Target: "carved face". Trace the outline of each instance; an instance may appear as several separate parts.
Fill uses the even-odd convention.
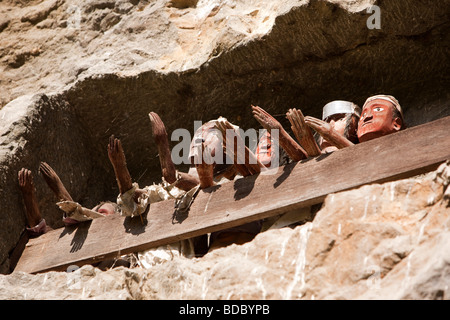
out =
[[[110,215],[115,214],[115,206],[110,203],[104,203],[102,204],[97,206],[93,208],[93,210],[100,213],[104,215]]]
[[[272,146],[270,133],[266,130],[265,132],[260,139],[256,150],[256,155],[259,161],[267,167],[271,167],[272,157]]]
[[[221,134],[219,130],[215,128],[215,122],[211,121],[206,123],[199,128],[196,131],[190,145],[190,152],[189,157],[192,165],[194,162],[194,158],[199,157],[196,161],[202,161],[202,156],[201,151],[199,154],[199,149],[203,141],[205,145],[205,148],[209,148],[211,152],[211,156],[215,161],[216,153],[218,153],[217,157],[223,157],[222,140]],[[221,163],[224,161],[218,161]],[[222,158],[218,160],[222,160]]]
[[[377,99],[372,101],[371,101],[364,106],[362,112],[358,125],[358,137],[360,142],[371,140],[400,130],[402,125],[402,119],[393,117],[393,108],[396,108],[391,102],[381,99]]]
[[[342,135],[344,135],[345,130],[347,123],[346,118],[346,114],[336,114],[329,117],[328,117],[326,121],[333,127],[335,131]]]
[[[342,113],[340,114],[335,114],[330,116],[325,119],[326,122],[330,123],[331,127],[338,133],[343,136],[346,136],[346,128],[347,130],[347,136],[351,136],[356,137],[357,118],[352,115],[349,121],[346,113]],[[327,140],[320,136],[319,144],[323,152],[328,153],[338,150],[338,148],[328,142]]]

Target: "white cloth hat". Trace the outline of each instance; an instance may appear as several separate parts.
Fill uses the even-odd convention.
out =
[[[369,97],[364,104],[363,109],[366,104],[374,100],[378,99],[385,100],[390,102],[394,105],[401,115],[402,120],[403,118],[403,114],[402,109],[397,99],[394,97],[390,95],[386,95],[380,94],[381,95],[377,95]]]
[[[360,116],[361,110],[357,105],[349,101],[337,100],[336,100],[326,104],[323,108],[323,111],[322,120],[324,120],[330,116],[336,114],[345,114],[349,113],[354,114],[358,116]]]

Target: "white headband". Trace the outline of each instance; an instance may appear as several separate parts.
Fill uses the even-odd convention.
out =
[[[330,116],[336,114],[341,114],[345,113],[345,114],[349,113],[357,115],[359,117],[361,112],[360,108],[355,104],[351,102],[347,101],[338,100],[327,103],[323,108],[323,111],[322,120],[324,120]]]
[[[398,101],[395,97],[388,95],[374,95],[376,96],[369,97],[364,104],[363,109],[366,104],[374,100],[379,99],[391,102],[396,108],[399,112],[403,120],[403,114],[402,109]]]

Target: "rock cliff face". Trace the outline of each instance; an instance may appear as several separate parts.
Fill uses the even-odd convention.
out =
[[[46,220],[54,227],[62,226],[53,195],[36,172],[40,161],[47,161],[58,173],[75,200],[90,207],[102,200],[114,200],[117,193],[113,172],[106,155],[107,138],[113,133],[123,141],[131,175],[143,185],[159,181],[161,176],[147,114],[152,110],[160,114],[170,134],[175,128],[185,128],[193,132],[193,120],[207,121],[222,115],[243,128],[259,128],[249,109],[250,104],[261,105],[288,127],[283,115],[290,106],[300,108],[305,115],[320,116],[323,104],[336,99],[348,99],[361,105],[368,96],[381,92],[392,94],[400,100],[409,126],[424,123],[450,114],[448,89],[450,64],[448,59],[449,29],[449,1],[379,0],[381,22],[380,29],[369,29],[366,24],[371,14],[365,10],[375,2],[368,0],[347,1],[341,0],[316,1],[300,0],[277,1],[197,0],[120,0],[91,0],[87,1],[61,0],[30,1],[8,0],[0,2],[0,179],[1,229],[0,237],[0,273],[9,273],[9,253],[15,246],[25,225],[23,206],[16,182],[18,170],[24,166],[34,171],[40,207]],[[295,286],[288,296],[338,297],[336,292],[324,293],[301,291]],[[315,228],[306,232],[306,227],[294,231],[284,230],[285,237],[313,237]],[[86,267],[87,277],[97,272]],[[367,261],[367,267],[378,262]]]
[[[250,243],[217,249],[201,258],[191,259],[177,257],[147,269],[127,269],[122,267],[104,272],[87,265],[71,273],[57,272],[35,275],[20,273],[0,276],[0,298],[5,299],[220,299],[448,299],[450,295],[450,257],[448,247],[450,243],[450,188],[450,167],[447,163],[436,171],[419,177],[382,184],[367,185],[357,189],[329,195],[313,220],[293,229],[287,228],[272,230],[261,233]]]

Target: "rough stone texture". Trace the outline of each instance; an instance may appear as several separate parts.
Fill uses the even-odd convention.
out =
[[[2,137],[0,148],[0,200],[2,211],[0,215],[0,223],[3,227],[1,233],[0,250],[2,261],[0,270],[4,273],[9,269],[8,253],[14,248],[26,224],[24,208],[21,194],[17,181],[18,171],[23,167],[31,169],[34,173],[34,180],[41,212],[49,225],[56,227],[63,227],[61,213],[56,204],[56,198],[46,184],[43,178],[37,173],[40,161],[46,161],[52,166],[66,184],[69,191],[88,206],[94,206],[103,195],[105,183],[110,186],[114,183],[114,175],[109,177],[111,181],[105,178],[105,170],[95,159],[90,157],[90,151],[91,139],[81,127],[78,120],[65,101],[57,98],[50,98],[45,95],[35,95],[33,96],[23,96],[13,101],[0,111],[0,133]]]
[[[39,161],[48,161],[56,170],[75,199],[87,207],[101,200],[114,200],[117,190],[105,148],[110,133],[119,136],[123,142],[131,174],[142,185],[161,180],[160,169],[147,115],[151,111],[159,112],[170,133],[177,128],[193,129],[193,120],[207,121],[222,115],[245,129],[259,126],[251,115],[249,104],[258,104],[273,114],[287,127],[284,115],[289,107],[301,108],[305,115],[320,116],[324,103],[336,99],[349,99],[361,105],[369,95],[382,92],[396,95],[404,108],[407,122],[411,125],[427,122],[450,114],[448,90],[449,84],[449,1],[386,0],[377,2],[381,8],[381,30],[369,30],[365,24],[370,15],[364,10],[374,2],[368,0],[348,1],[341,0],[319,1],[298,0],[280,1],[240,1],[92,0],[88,1],[62,0],[29,1],[10,0],[0,2],[0,113],[0,192],[1,213],[0,250],[0,273],[9,272],[8,254],[17,242],[25,223],[22,203],[16,182],[17,171],[24,166],[36,172]],[[60,214],[56,209],[52,195],[39,176],[35,175],[40,204],[45,218],[55,227],[60,226]]]
[[[447,187],[450,182],[450,166],[444,164],[438,171],[414,178],[389,183],[368,185],[354,190],[328,195],[313,221],[292,229],[288,228],[270,230],[260,234],[250,243],[217,249],[203,257],[191,260],[179,257],[147,269],[134,269],[120,268],[103,271],[86,265],[72,273],[57,272],[35,275],[20,272],[0,276],[0,299],[7,299],[448,299],[450,295],[450,257],[448,247],[450,243],[450,191]]]

